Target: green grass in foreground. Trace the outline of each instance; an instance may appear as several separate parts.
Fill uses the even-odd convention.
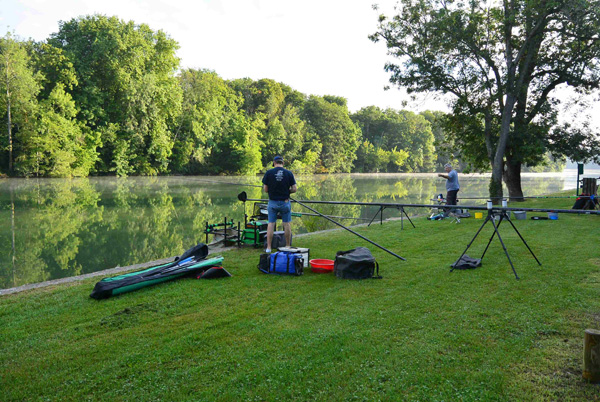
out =
[[[483,221],[465,218],[461,224],[415,218],[416,229],[396,222],[357,229],[362,234],[409,259],[404,263],[344,231],[297,238],[295,246],[310,247],[312,258],[333,258],[336,251],[368,246],[380,262],[383,280],[348,281],[310,272],[301,277],[281,277],[261,274],[256,268],[259,250],[245,249],[226,252],[224,266],[235,276],[214,281],[178,280],[102,301],[88,298],[96,280],[10,295],[0,298],[0,387],[2,400],[422,400],[600,400],[600,387],[581,380],[584,329],[600,327],[600,242],[600,217],[561,215],[559,221],[514,221],[544,266],[539,267],[510,226],[503,224],[501,232],[521,279],[516,281],[498,240],[494,240],[479,270],[449,272],[449,266],[462,252]],[[532,200],[522,206],[569,208],[574,200]],[[478,258],[491,234],[489,224],[467,254]]]

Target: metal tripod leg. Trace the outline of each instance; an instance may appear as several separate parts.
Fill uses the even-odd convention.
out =
[[[400,207],[401,211],[406,217],[409,221],[413,227],[413,228],[417,228],[416,227],[406,212],[404,208],[405,207]],[[401,216],[402,218],[402,215]]]
[[[509,254],[505,245],[501,238],[500,234],[492,218],[492,224],[496,233],[497,234],[501,244],[507,257],[512,268],[514,274],[517,280],[519,280],[518,274],[517,274],[511,259],[510,258]]]
[[[533,252],[525,240],[515,226],[510,219],[509,217],[507,220],[511,225],[527,248],[538,264],[540,266],[542,265]]]
[[[483,259],[493,239],[496,234],[496,231],[494,231],[491,236],[489,241],[481,257],[481,259]],[[504,217],[502,215],[500,221],[497,226],[499,228],[502,221]],[[495,214],[491,213],[492,218],[491,219],[493,220],[494,215]]]
[[[400,230],[404,230],[404,220],[402,214],[400,214]]]
[[[461,255],[456,261],[457,263],[464,256],[479,234],[490,219],[490,215],[488,215],[479,229],[471,241]],[[453,266],[450,271],[451,273],[454,269],[454,268]]]
[[[380,212],[381,214],[381,220],[382,218],[382,217],[384,206],[382,205],[373,217],[369,223],[368,225],[369,227]]]

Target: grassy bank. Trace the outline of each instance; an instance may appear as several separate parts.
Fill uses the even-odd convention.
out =
[[[449,273],[449,266],[462,252],[483,221],[464,218],[461,224],[416,218],[416,229],[396,221],[357,230],[362,234],[408,259],[404,263],[346,232],[340,231],[298,238],[295,245],[311,248],[311,258],[333,258],[336,251],[367,245],[379,261],[384,280],[347,281],[309,272],[300,278],[263,275],[256,268],[259,252],[250,248],[226,252],[224,266],[235,276],[212,281],[178,280],[99,302],[88,297],[96,279],[0,297],[0,387],[4,400],[487,400],[600,400],[600,388],[581,380],[584,329],[600,327],[600,241],[600,217],[561,215],[558,221],[514,221],[544,266],[539,267],[513,230],[504,224],[500,230],[521,279],[516,281],[498,240],[493,241],[480,269]],[[573,200],[531,200],[522,206],[570,208]],[[468,254],[479,257],[491,233],[487,227]]]

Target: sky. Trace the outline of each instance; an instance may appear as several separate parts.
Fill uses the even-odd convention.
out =
[[[0,36],[10,31],[23,39],[44,40],[59,29],[59,22],[86,15],[102,14],[149,25],[155,31],[162,30],[179,43],[178,56],[181,60],[181,68],[211,69],[224,79],[251,78],[255,80],[269,78],[285,84],[307,95],[334,95],[346,98],[351,112],[373,105],[383,108],[406,109],[416,112],[427,110],[449,111],[445,102],[432,95],[421,95],[414,101],[402,90],[392,86],[387,92],[384,88],[389,85],[389,74],[384,71],[385,62],[394,60],[386,55],[385,43],[373,43],[367,36],[377,31],[378,15],[383,12],[388,15],[392,13],[397,0],[51,0],[0,0]],[[590,116],[593,126],[600,127],[600,102],[596,102],[594,108],[583,110],[572,109],[562,115],[562,120],[572,122],[583,121],[584,116]],[[558,95],[566,105],[571,94],[562,90]],[[379,11],[372,10],[373,2],[379,5]]]
[[[12,31],[22,39],[44,40],[59,29],[59,22],[97,13],[146,24],[155,31],[162,30],[179,43],[178,56],[181,60],[181,68],[213,69],[223,79],[250,78],[256,80],[269,77],[307,95],[334,95],[346,98],[351,113],[371,104],[382,108],[407,109],[417,112],[428,109],[447,111],[445,103],[431,95],[421,96],[418,101],[411,101],[405,92],[395,87],[385,92],[384,87],[389,84],[389,74],[383,70],[388,59],[384,43],[373,43],[367,36],[377,30],[377,16],[383,11],[393,11],[395,0],[144,0],[0,0],[0,36]],[[375,1],[381,6],[378,12],[371,8]]]

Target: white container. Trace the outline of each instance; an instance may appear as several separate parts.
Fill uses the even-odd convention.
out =
[[[526,218],[526,211],[513,211],[513,213],[515,217],[515,219],[520,220],[525,220]]]
[[[280,247],[279,246],[278,251],[294,253],[302,254],[303,260],[303,266],[304,268],[308,268],[309,264],[310,252],[309,248],[286,247]]]

